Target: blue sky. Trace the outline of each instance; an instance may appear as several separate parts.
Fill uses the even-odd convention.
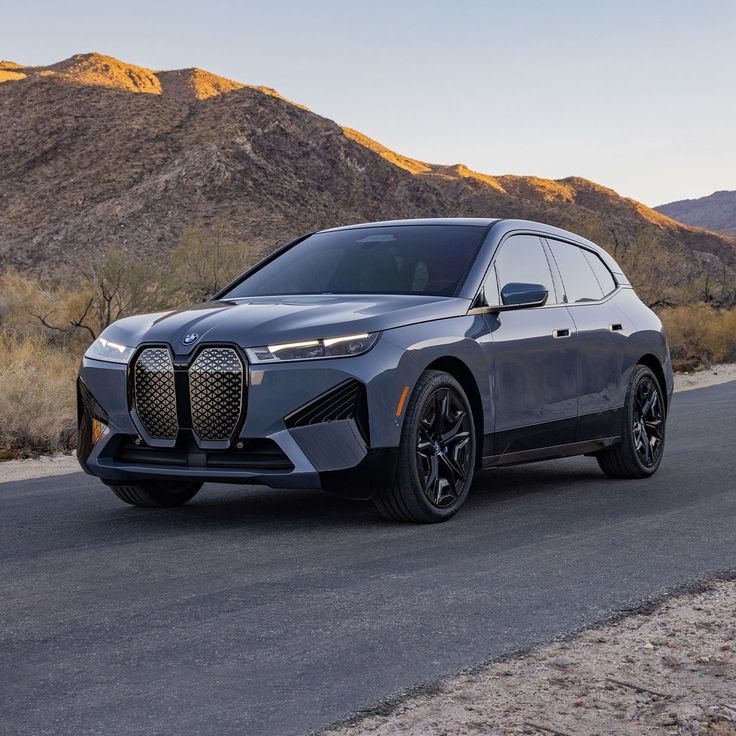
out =
[[[0,30],[0,57],[27,64],[48,64],[76,53],[97,50],[136,64],[161,69],[197,66],[246,83],[267,85],[320,114],[357,129],[405,155],[437,163],[464,163],[487,174],[532,174],[545,177],[584,176],[651,205],[736,187],[736,0],[605,2],[516,0],[503,3],[455,0],[340,2],[321,0],[262,2],[162,2],[131,0],[117,3],[39,1],[4,5]]]

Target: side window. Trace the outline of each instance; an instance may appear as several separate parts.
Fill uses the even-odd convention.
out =
[[[505,241],[495,262],[499,290],[509,283],[530,283],[543,285],[549,292],[548,303],[556,303],[555,292],[552,276],[549,265],[543,246],[539,237],[530,235],[515,235]]]
[[[600,257],[591,251],[583,250],[584,254],[596,277],[603,291],[603,295],[606,296],[616,289],[616,283],[611,273]]]
[[[570,244],[548,238],[549,246],[559,269],[565,291],[566,302],[570,304],[580,302],[597,300],[603,297],[603,291],[582,249]]]

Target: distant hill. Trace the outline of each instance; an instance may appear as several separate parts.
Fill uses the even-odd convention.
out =
[[[736,191],[717,191],[710,195],[694,199],[687,199],[673,202],[654,208],[665,215],[686,224],[736,236]]]
[[[530,176],[494,176],[475,172],[461,164],[437,165],[410,159],[285,99],[269,88],[241,84],[197,69],[158,72],[98,54],[82,54],[44,68],[8,62],[0,62],[0,257],[5,265],[42,274],[76,269],[88,257],[115,246],[132,257],[152,256],[164,260],[187,227],[243,243],[261,253],[307,230],[360,221],[421,216],[497,216],[536,219],[574,230],[600,243],[622,262],[645,299],[651,303],[698,299],[699,280],[707,273],[720,280],[736,281],[736,240],[682,224],[598,184],[576,177],[553,181]]]

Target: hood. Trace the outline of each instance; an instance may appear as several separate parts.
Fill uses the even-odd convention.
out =
[[[107,339],[134,347],[143,342],[162,342],[171,344],[177,354],[187,354],[204,342],[229,342],[248,347],[387,330],[405,325],[467,314],[470,300],[459,298],[405,295],[316,295],[285,297],[256,297],[208,302],[177,311],[144,315],[121,319],[103,332]],[[199,336],[191,345],[185,345],[182,339],[192,332]]]

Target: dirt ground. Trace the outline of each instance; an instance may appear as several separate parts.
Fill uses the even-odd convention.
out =
[[[701,388],[726,382],[736,380],[736,364],[731,363],[727,364],[719,364],[698,372],[686,373],[675,373],[675,391],[688,390],[688,389]]]
[[[45,456],[33,459],[0,461],[0,484],[6,482],[26,480],[37,478],[66,474],[74,472],[82,472],[75,455],[58,455],[54,456]]]
[[[322,736],[459,736],[522,734],[548,736],[614,734],[623,736],[704,734],[736,736],[736,581],[716,582],[708,591],[669,599],[649,613],[631,616],[604,628],[588,630],[568,641],[555,643],[510,660],[493,663],[476,672],[457,677],[427,695],[417,695],[381,712],[323,732]]]

